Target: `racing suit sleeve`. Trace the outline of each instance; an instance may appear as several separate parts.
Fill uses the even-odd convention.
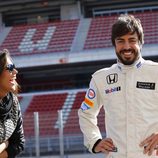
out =
[[[81,105],[80,109],[78,110],[79,122],[80,128],[83,133],[84,137],[84,144],[88,149],[91,153],[93,148],[93,147],[98,140],[103,138],[102,137],[100,131],[97,125],[97,117],[103,104],[102,105],[101,97],[95,83],[94,79],[92,77],[89,88],[86,93],[85,98]]]

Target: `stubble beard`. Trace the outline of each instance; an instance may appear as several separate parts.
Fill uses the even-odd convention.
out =
[[[125,51],[123,50],[118,53],[116,51],[117,58],[118,56],[119,61],[125,65],[132,65],[139,57],[140,52],[139,54],[139,52],[132,49],[133,50],[131,50],[134,55],[133,59],[129,58],[123,58],[122,55],[119,54],[121,54]]]

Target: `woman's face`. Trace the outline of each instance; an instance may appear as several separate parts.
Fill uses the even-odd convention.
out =
[[[10,92],[15,91],[16,87],[16,81],[15,83],[16,79],[16,76],[18,72],[15,68],[10,58],[7,58],[7,62],[5,67],[1,75],[0,76],[0,93],[2,96],[5,92],[6,93]]]

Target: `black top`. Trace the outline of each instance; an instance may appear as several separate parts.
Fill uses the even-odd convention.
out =
[[[19,108],[18,115],[19,116],[18,119],[17,125],[15,130],[9,139],[9,144],[7,149],[6,149],[8,153],[8,158],[15,158],[16,154],[17,155],[24,150],[24,144],[25,142],[23,129],[22,122],[22,117],[20,109]]]
[[[23,127],[23,122],[20,107],[17,97],[14,94],[10,93],[3,99],[3,100],[0,105],[0,117],[2,122],[10,117],[15,117],[12,113],[13,111],[13,107],[16,106],[16,113],[17,113],[15,120],[16,124],[15,128],[13,132],[9,138],[9,140],[8,138],[9,144],[6,150],[8,154],[8,158],[15,158],[18,154],[24,150],[24,143],[25,143]]]

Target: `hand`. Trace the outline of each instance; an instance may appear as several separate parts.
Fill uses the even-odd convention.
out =
[[[113,143],[112,139],[110,138],[104,138],[106,139],[102,139],[95,148],[95,152],[102,152],[106,154],[108,154],[108,153],[116,148]]]
[[[9,143],[9,141],[4,141],[4,142],[0,144],[0,153],[1,153],[8,147]]]
[[[0,158],[8,158],[8,154],[6,150],[5,150],[1,153],[0,154]]]
[[[154,150],[158,150],[157,146],[158,144],[158,134],[154,134],[154,132],[152,135],[148,137],[143,141],[140,143],[140,147],[144,147],[144,151],[142,152],[145,154],[149,154],[147,155],[151,156]]]

